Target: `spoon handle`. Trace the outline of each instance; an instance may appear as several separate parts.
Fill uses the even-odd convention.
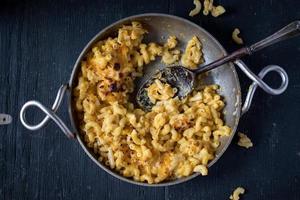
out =
[[[255,52],[260,50],[271,45],[280,41],[281,41],[295,37],[299,35],[300,35],[300,22],[299,20],[291,23],[286,26],[273,34],[262,40],[254,44],[249,47],[244,47],[237,50],[232,53],[217,60],[209,64],[202,67],[200,67],[195,70],[193,70],[194,73],[199,74],[208,71],[228,62],[242,57],[246,55],[250,55]]]
[[[251,53],[258,51],[264,48],[281,41],[295,37],[299,35],[300,35],[300,22],[299,20],[291,23],[281,29],[268,37],[250,46],[250,49]]]

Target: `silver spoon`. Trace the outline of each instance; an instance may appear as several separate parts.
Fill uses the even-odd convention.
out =
[[[219,59],[207,65],[198,68],[194,70],[190,70],[181,66],[177,66],[167,67],[162,69],[156,73],[149,79],[142,84],[138,90],[136,97],[137,102],[142,109],[147,110],[151,110],[153,104],[150,100],[147,94],[146,88],[152,84],[155,79],[160,79],[162,82],[170,84],[173,88],[177,88],[176,96],[180,98],[184,98],[192,91],[194,87],[195,79],[196,75],[203,73],[216,68],[226,63],[237,59],[242,57],[246,55],[250,55],[253,53],[273,44],[299,35],[300,33],[300,21],[294,21],[280,30],[276,32],[270,36],[248,47],[247,46],[239,49],[230,54]]]

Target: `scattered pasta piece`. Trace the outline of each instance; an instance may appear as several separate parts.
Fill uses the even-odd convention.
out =
[[[199,14],[199,13],[201,10],[201,4],[200,0],[194,0],[193,2],[195,6],[195,8],[194,9],[190,11],[189,16],[193,17],[194,16],[198,14]]]
[[[245,189],[242,187],[237,187],[234,191],[232,195],[230,197],[231,200],[239,200],[240,199],[240,195],[245,193]]]
[[[181,62],[183,66],[190,69],[194,69],[197,68],[197,65],[203,63],[202,45],[198,38],[195,36],[193,36],[191,40],[188,41],[184,54],[182,55]]]
[[[214,3],[210,0],[204,0],[203,4],[204,4],[203,14],[206,15],[208,15],[212,8],[212,3]]]
[[[203,5],[204,6],[203,13],[204,15],[208,15],[210,12],[213,17],[217,17],[225,13],[226,11],[224,7],[220,5],[216,6],[213,5],[213,0],[204,0]]]
[[[224,7],[220,5],[216,6],[213,5],[213,0],[203,0],[203,15],[209,15],[210,12],[213,17],[217,17],[225,13],[226,11]],[[195,8],[194,9],[190,11],[189,16],[193,17],[193,16],[197,15],[201,11],[202,5],[200,1],[201,0],[194,0],[193,2],[195,6]]]
[[[217,17],[225,13],[226,11],[224,7],[220,5],[219,6],[213,7],[212,6],[211,14],[213,17]]]
[[[244,133],[240,133],[239,131],[238,136],[240,137],[238,143],[239,146],[247,148],[247,149],[253,146],[253,144],[249,138]]]
[[[232,33],[232,38],[234,41],[236,43],[240,45],[243,44],[243,40],[240,36],[239,38],[240,30],[237,28],[236,27]]]

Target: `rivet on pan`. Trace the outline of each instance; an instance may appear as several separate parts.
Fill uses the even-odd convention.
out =
[[[0,125],[6,125],[11,123],[12,121],[12,117],[10,115],[6,114],[0,114]]]

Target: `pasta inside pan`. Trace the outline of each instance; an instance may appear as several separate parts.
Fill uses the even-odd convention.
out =
[[[85,133],[80,135],[81,144],[88,146],[89,153],[103,165],[104,164],[124,176],[129,177],[135,180],[150,183],[168,182],[175,178],[182,179],[193,177],[193,171],[205,174],[205,167],[213,164],[226,148],[232,137],[233,133],[228,137],[222,137],[211,158],[210,148],[199,148],[206,143],[194,145],[198,154],[202,154],[201,162],[183,156],[181,151],[187,151],[183,146],[188,144],[188,136],[195,134],[195,131],[186,129],[181,131],[174,128],[178,123],[170,124],[169,113],[165,112],[167,104],[156,108],[156,114],[148,114],[139,109],[133,109],[134,105],[122,104],[128,101],[123,94],[127,92],[131,94],[132,90],[130,86],[140,83],[149,77],[145,76],[140,77],[134,82],[126,82],[127,88],[112,97],[108,94],[102,93],[98,91],[101,86],[91,72],[85,70],[91,67],[83,67],[91,51],[93,53],[92,59],[98,53],[95,48],[101,40],[105,40],[109,36],[116,35],[117,30],[124,24],[129,24],[133,21],[139,21],[143,28],[149,32],[142,42],[138,37],[133,36],[133,43],[137,42],[140,54],[142,56],[142,49],[141,44],[147,44],[151,41],[162,45],[171,34],[178,37],[178,49],[183,53],[187,43],[193,36],[197,36],[201,42],[205,62],[209,62],[222,56],[225,52],[221,46],[205,31],[192,23],[167,16],[162,17],[154,16],[146,17],[142,16],[134,19],[126,20],[114,25],[98,35],[85,51],[80,62],[77,62],[72,88],[81,87],[79,91],[74,89],[73,95],[77,98],[81,98],[80,103],[73,105],[71,109],[74,115],[83,108],[88,115],[80,115],[77,120],[77,128]],[[211,85],[194,94],[188,101],[204,94],[221,101],[221,97],[225,100],[222,121],[235,131],[240,111],[239,83],[234,68],[230,63],[211,72],[207,76],[202,78],[199,85]],[[144,74],[151,74],[157,69],[163,66],[158,59],[152,59],[150,54],[151,64],[144,66],[139,72],[137,69],[135,76],[140,76]],[[166,150],[163,145],[172,139],[171,131],[175,136],[174,130],[181,136],[180,145],[174,147],[170,144],[172,150],[180,149],[181,154]],[[105,66],[105,61],[97,59],[96,64]],[[92,89],[88,86],[93,80],[97,83]],[[110,85],[110,90],[119,90],[118,86]],[[147,121],[147,117],[152,120],[139,125],[139,121]],[[123,67],[113,64],[112,69],[117,69]],[[162,153],[158,154],[149,147],[153,147]],[[118,145],[111,145],[119,140],[123,142]],[[162,140],[155,140],[157,129],[159,133],[157,137]],[[169,104],[176,104],[176,100],[170,100]],[[84,73],[88,82],[81,79]],[[150,123],[149,130],[145,128],[145,124]],[[177,117],[176,122],[186,121]],[[193,107],[191,100],[190,105],[186,110]],[[135,58],[137,67],[138,69],[138,58]],[[123,133],[124,137],[117,138]],[[84,93],[94,95],[85,96]],[[220,86],[219,91],[215,84]],[[148,64],[144,58],[143,63]],[[110,48],[115,48],[113,43]],[[112,70],[107,74],[113,74]],[[230,135],[228,129],[226,134]],[[105,102],[108,96],[109,101]],[[93,134],[86,134],[88,131]],[[99,73],[103,73],[103,68]],[[182,104],[180,109],[184,109]],[[158,55],[159,51],[154,53]],[[221,120],[220,116],[216,118]],[[151,127],[155,129],[150,131]],[[199,137],[203,138],[203,134]],[[151,158],[151,162],[147,161]]]

